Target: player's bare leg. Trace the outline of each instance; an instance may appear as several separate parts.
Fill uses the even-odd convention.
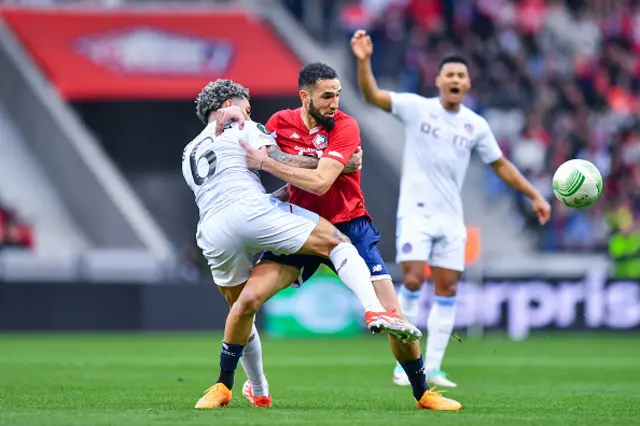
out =
[[[384,279],[382,280],[376,280],[372,281],[374,289],[379,300],[387,311],[397,310],[402,317],[406,319],[401,313],[398,300],[392,281],[388,279]],[[394,336],[389,336],[391,348],[394,356],[398,362],[404,362],[418,359],[420,356],[420,348],[418,342],[406,343],[402,342]]]
[[[222,383],[217,383],[205,391],[205,393],[196,403],[195,408],[202,409],[223,407],[229,404],[232,398],[232,391]],[[236,286],[232,286],[228,287],[218,286],[220,291],[230,307],[230,309],[239,297],[246,283],[242,283]]]
[[[398,316],[396,311],[386,311],[380,302],[371,283],[369,268],[349,239],[325,219],[321,218],[316,227],[299,253],[319,255],[330,258],[338,275],[343,282],[357,297],[365,310],[367,326],[374,333],[386,331],[404,341],[417,341],[421,336],[421,332],[414,326]]]
[[[237,365],[251,337],[255,314],[264,303],[279,291],[293,283],[299,273],[296,268],[282,265],[271,262],[262,262],[254,267],[249,279],[240,293],[232,292],[223,293],[228,302],[235,300],[231,307],[225,326],[225,331],[220,360],[220,375],[216,384],[207,390],[204,396],[196,403],[196,408],[218,408],[228,405],[232,397],[232,391]],[[272,404],[270,396],[257,396],[252,394],[250,400],[254,406],[268,407]]]
[[[252,327],[252,331],[247,344],[244,349],[240,361],[247,376],[250,384],[248,389],[243,389],[243,393],[251,396],[247,398],[255,406],[271,406],[272,400],[269,392],[269,388],[263,366],[261,338],[255,325],[255,315]],[[219,288],[231,308],[238,298],[246,283],[235,287],[224,287],[220,286]]]
[[[238,308],[233,311],[234,318],[228,318],[225,330],[225,342],[243,341],[242,337],[246,330],[248,319],[253,318],[259,307],[279,291],[291,285],[299,275],[299,270],[294,267],[269,261],[262,261],[253,268],[251,276],[241,297],[236,304]],[[249,377],[242,387],[242,395],[254,406],[263,407],[271,407],[271,398],[258,397],[254,392],[253,378]]]
[[[412,388],[413,394],[417,402],[419,408],[439,410],[458,410],[462,408],[461,404],[454,400],[444,397],[439,393],[428,388],[423,360],[418,342],[409,343],[401,341],[394,336],[389,335],[390,345],[394,356]],[[399,306],[398,299],[392,281],[387,279],[382,280],[374,280],[373,284],[379,299],[387,310],[397,310]]]
[[[427,378],[430,384],[438,386],[455,387],[456,383],[449,380],[441,367],[445,352],[453,330],[455,318],[457,285],[461,277],[462,272],[440,267],[432,266],[431,268],[434,285],[434,302],[430,310],[427,324],[428,336],[427,340],[426,361]]]
[[[246,374],[253,385],[250,385],[248,391],[251,395],[250,400],[254,406],[271,406],[271,397],[269,394],[268,383],[263,369],[261,340],[254,322],[252,326],[252,331],[247,344],[240,359]],[[230,401],[231,397],[230,389],[214,385],[208,389],[204,396],[196,403],[196,408],[215,408],[221,406],[220,402]],[[222,286],[218,287],[229,306],[231,308],[238,299],[246,283],[243,283],[239,285],[230,287]]]
[[[425,261],[406,261],[401,263],[403,278],[403,284],[397,297],[399,302],[400,310],[407,321],[417,326],[420,291],[425,279],[424,271],[425,267]],[[400,386],[410,386],[411,382],[400,362],[398,362],[394,368],[393,377],[393,383]]]
[[[291,285],[296,279],[298,275],[298,268],[269,261],[262,261],[255,266],[243,291],[228,315],[225,327],[224,341],[229,344],[237,344],[242,345],[246,344],[250,335],[254,316],[265,302],[281,290]]]

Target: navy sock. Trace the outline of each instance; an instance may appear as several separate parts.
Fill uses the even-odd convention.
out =
[[[402,367],[406,373],[411,384],[413,392],[415,399],[419,401],[423,395],[429,388],[427,384],[426,378],[426,374],[425,370],[422,355],[418,360],[416,360],[401,364]]]
[[[220,374],[217,383],[223,383],[228,389],[232,389],[234,382],[235,371],[242,354],[245,345],[237,344],[230,344],[223,341],[220,358]]]

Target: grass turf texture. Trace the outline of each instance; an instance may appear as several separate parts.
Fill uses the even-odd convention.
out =
[[[50,334],[0,334],[0,425],[111,425],[126,426],[149,425],[351,425],[546,425],[640,425],[640,341],[637,335],[557,334],[535,335],[526,342],[514,343],[497,336],[451,344],[444,365],[460,386],[447,394],[465,404],[465,411],[445,413],[417,410],[409,388],[399,388],[390,383],[393,364],[384,336],[372,336],[350,339],[264,340],[265,364],[274,401],[272,409],[251,408],[240,393],[245,373],[238,372],[233,402],[225,409],[200,411],[192,408],[199,396],[217,377],[220,336],[200,334]]]

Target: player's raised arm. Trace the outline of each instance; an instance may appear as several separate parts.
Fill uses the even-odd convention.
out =
[[[389,92],[384,90],[379,89],[371,67],[371,58],[373,51],[373,45],[369,35],[363,30],[357,30],[354,34],[351,40],[351,45],[353,53],[357,60],[358,80],[359,88],[367,102],[380,108],[388,112],[392,111],[391,97]]]

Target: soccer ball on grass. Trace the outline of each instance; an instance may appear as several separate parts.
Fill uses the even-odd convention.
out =
[[[553,177],[553,190],[557,199],[570,208],[581,208],[589,206],[596,202],[602,192],[603,182],[600,172],[591,162],[580,159],[574,159],[565,162],[558,168]]]

